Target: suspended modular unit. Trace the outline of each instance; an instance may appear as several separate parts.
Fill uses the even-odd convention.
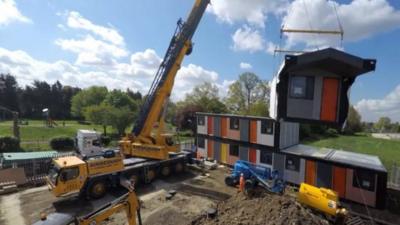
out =
[[[270,117],[278,120],[282,119],[286,121],[299,122],[328,124],[333,125],[342,126],[346,119],[349,106],[349,98],[348,94],[351,87],[357,76],[375,70],[376,60],[370,59],[363,59],[353,55],[331,48],[321,50],[299,55],[286,55],[283,63],[277,75],[273,80],[271,84],[270,109]]]

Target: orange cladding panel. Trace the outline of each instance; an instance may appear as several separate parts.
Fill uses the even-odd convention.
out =
[[[316,177],[316,163],[313,161],[307,160],[306,163],[305,184],[306,183],[311,185],[315,185]]]
[[[345,197],[346,185],[346,169],[341,167],[338,167],[334,166],[333,173],[333,190],[337,192],[338,192],[339,196],[343,198]]]
[[[209,135],[213,133],[213,117],[209,116],[207,116],[208,121],[207,122],[207,129],[208,127],[207,131],[207,135],[208,133]]]
[[[334,122],[336,121],[337,113],[338,99],[339,83],[339,79],[333,78],[324,78],[323,83],[322,97],[321,110],[321,120]]]
[[[221,137],[227,137],[227,119],[226,117],[222,117],[221,120]]]
[[[251,120],[250,123],[250,142],[253,143],[257,143],[257,121],[255,120]]]
[[[257,154],[256,149],[252,148],[250,148],[249,155],[249,161],[253,163],[256,163],[257,161]]]
[[[207,143],[207,158],[214,158],[213,153],[213,142],[212,140],[208,140]]]

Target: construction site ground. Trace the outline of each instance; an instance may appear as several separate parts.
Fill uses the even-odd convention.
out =
[[[186,173],[179,175],[157,180],[150,184],[142,185],[137,188],[137,193],[142,202],[141,214],[144,225],[180,225],[193,224],[198,225],[239,224],[330,224],[323,215],[304,207],[295,201],[294,193],[289,187],[284,195],[273,195],[260,191],[255,197],[249,198],[237,192],[237,188],[229,187],[224,184],[224,178],[229,173],[229,169],[225,167],[220,167],[215,170],[209,170],[205,175],[198,170],[190,170]],[[114,189],[103,198],[93,201],[79,200],[76,196],[63,199],[57,199],[44,187],[32,188],[11,194],[0,196],[0,225],[28,225],[38,220],[41,212],[51,213],[55,211],[83,215],[124,194],[125,190],[121,188]],[[121,225],[126,224],[125,212],[121,212],[113,216],[103,224],[112,225]],[[217,209],[217,215],[214,219],[208,218],[206,211],[211,208]],[[165,198],[170,190],[176,190],[176,194],[169,200]],[[392,215],[391,222],[395,224],[400,224],[400,218]]]

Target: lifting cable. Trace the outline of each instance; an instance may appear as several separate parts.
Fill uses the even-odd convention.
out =
[[[340,20],[340,18],[338,14],[336,6],[334,1],[331,1],[336,17],[338,23],[339,29],[341,33],[341,36],[340,47],[343,47],[344,32],[342,24]]]

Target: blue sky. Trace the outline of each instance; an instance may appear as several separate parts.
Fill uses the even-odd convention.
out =
[[[193,53],[184,60],[184,64],[177,77],[172,99],[179,100],[196,85],[206,81],[211,81],[219,87],[221,96],[225,95],[229,85],[243,72],[248,71],[254,72],[263,79],[270,80],[281,63],[282,55],[274,55],[273,50],[277,47],[298,50],[310,50],[330,46],[339,48],[356,55],[367,58],[376,58],[378,62],[376,71],[358,78],[351,92],[351,101],[361,113],[364,120],[372,121],[383,115],[389,115],[393,120],[400,121],[400,78],[398,74],[400,59],[400,2],[384,0],[360,0],[348,1],[304,0],[289,1],[285,0],[212,0],[212,4],[208,9],[202,20],[193,40],[195,44]],[[21,85],[26,85],[37,79],[52,82],[59,80],[64,84],[86,87],[92,85],[102,85],[112,88],[130,88],[145,93],[164,54],[179,17],[186,17],[195,0],[176,0],[162,1],[158,0],[112,1],[87,0],[83,1],[53,0],[33,0],[29,1],[9,0],[0,0],[0,73],[11,73],[16,76]],[[301,28],[338,29],[338,22],[334,7],[344,31],[344,40],[340,42],[340,37],[321,35],[293,35],[280,37],[280,27]]]

